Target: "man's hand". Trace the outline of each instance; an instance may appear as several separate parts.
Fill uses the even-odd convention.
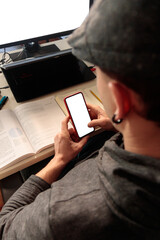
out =
[[[89,137],[87,136],[79,140],[78,142],[73,139],[76,139],[76,135],[74,129],[68,129],[68,125],[69,117],[67,117],[62,121],[61,128],[61,132],[58,134],[56,136],[54,140],[55,148],[55,156],[60,156],[62,160],[66,163],[67,163],[72,159],[81,151],[83,147],[86,143]]]
[[[79,140],[78,142],[74,141],[76,135],[74,129],[68,129],[68,125],[69,117],[67,117],[62,121],[61,126],[61,132],[56,135],[54,140],[55,150],[55,155],[53,159],[39,172],[36,175],[44,180],[50,184],[57,180],[57,179],[61,172],[69,161],[70,161],[81,151],[83,147],[86,143],[89,137],[87,136]]]
[[[87,105],[92,121],[88,123],[88,127],[100,127],[106,130],[115,130],[113,126],[111,121],[104,110],[101,107],[94,105],[88,103]]]

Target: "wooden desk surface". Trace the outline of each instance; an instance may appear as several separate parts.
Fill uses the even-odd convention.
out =
[[[14,173],[19,171],[36,163],[54,154],[54,147],[49,147],[51,148],[46,149],[40,153],[37,154],[31,157],[25,159],[15,164],[14,165],[2,170],[0,170],[0,179],[2,179]],[[88,82],[80,84],[64,89],[36,98],[30,100],[28,101],[32,101],[44,98],[45,97],[54,95],[55,96],[60,94],[64,94],[70,92],[75,90],[73,89],[81,89],[86,88],[94,85],[96,81],[95,79]],[[8,100],[3,108],[4,109],[6,108],[13,109],[21,103],[17,103],[9,87],[8,89],[2,89],[1,91],[1,95],[4,96],[8,96],[9,99]],[[59,40],[55,42],[58,47],[62,50],[69,48],[70,48],[66,41],[67,40]],[[0,73],[0,87],[3,87],[8,85],[4,76],[3,73]]]

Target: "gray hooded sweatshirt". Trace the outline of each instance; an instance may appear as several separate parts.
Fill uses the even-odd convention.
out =
[[[160,239],[160,160],[131,153],[124,150],[122,146],[123,141],[121,134],[116,134],[104,144],[95,158],[91,158],[81,162],[70,171],[61,179],[54,183],[50,186],[44,181],[36,176],[32,175],[17,191],[7,202],[0,213],[0,239],[4,240],[42,240],[59,239],[78,240],[87,239],[91,240],[108,239],[137,239],[149,239],[156,240]]]

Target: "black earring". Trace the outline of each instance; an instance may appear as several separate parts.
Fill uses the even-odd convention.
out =
[[[112,122],[116,124],[119,124],[124,120],[122,119],[115,120],[116,114],[114,114],[112,118]]]

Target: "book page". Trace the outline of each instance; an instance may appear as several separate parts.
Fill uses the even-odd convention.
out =
[[[15,112],[31,144],[37,153],[41,150],[54,144],[54,138],[56,134],[60,131],[61,126],[61,122],[64,118],[65,117],[63,113],[56,102],[55,101],[53,96],[44,99],[27,103],[21,104],[20,106],[16,107]]]
[[[24,155],[28,155],[29,153],[33,153],[33,151],[34,151],[27,138],[15,115],[13,111],[11,110],[1,110],[0,113],[0,168],[2,168],[7,165],[16,160]]]
[[[75,87],[74,91],[69,92],[62,94],[56,96],[55,99],[57,103],[66,116],[68,115],[68,112],[64,102],[64,98],[77,92],[82,92],[82,89],[76,89]]]

